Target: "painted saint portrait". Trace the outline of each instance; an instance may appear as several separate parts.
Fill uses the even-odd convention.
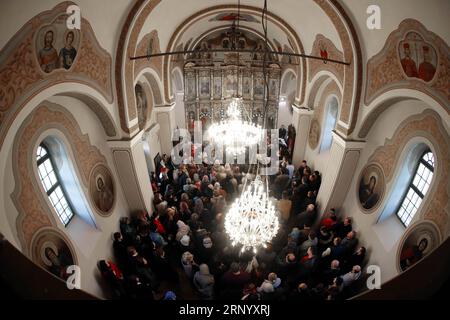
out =
[[[248,96],[252,95],[251,94],[251,79],[247,77],[244,78],[243,87],[243,95]]]
[[[272,97],[276,97],[278,92],[277,80],[275,79],[270,79],[269,86],[269,95]]]
[[[385,185],[384,176],[380,168],[376,165],[368,165],[363,171],[360,179],[358,192],[359,196],[359,201],[363,209],[368,210],[374,209],[380,202],[383,196],[384,192]]]
[[[32,258],[34,262],[54,275],[66,281],[70,275],[67,271],[68,267],[76,264],[74,256],[68,245],[58,231],[51,229],[44,229],[38,233],[32,245]]]
[[[143,87],[139,84],[135,85],[136,104],[138,116],[138,120],[139,128],[142,129],[144,128],[147,116],[148,107],[147,102],[147,101]]]
[[[259,42],[254,49],[253,58],[253,60],[257,60],[260,61],[264,59],[264,47],[263,42]]]
[[[222,41],[222,47],[223,49],[227,49],[230,48],[230,42],[229,38],[224,38]]]
[[[439,245],[439,234],[435,225],[427,221],[423,221],[413,226],[400,248],[399,255],[399,262],[401,271],[404,271],[411,267],[422,259]]]
[[[195,128],[195,123],[196,119],[195,112],[193,111],[189,111],[187,117],[188,130],[191,132],[193,132]]]
[[[64,47],[60,49],[59,56],[59,65],[65,69],[67,70],[70,69],[75,59],[77,52],[73,45],[74,43],[75,37],[75,33],[72,31],[70,31],[66,33]]]
[[[202,77],[200,80],[200,96],[205,97],[209,97],[210,95],[210,78],[208,77]]]
[[[217,77],[215,77],[214,80],[214,97],[221,98],[222,94],[221,89],[222,85],[221,78]]]
[[[77,55],[80,42],[80,34],[78,30],[68,30],[64,19],[58,19],[52,24],[41,28],[37,33],[35,41],[36,55],[39,66],[43,72],[48,73],[58,69],[69,70],[73,65]]]
[[[114,204],[115,198],[115,193],[113,179],[111,174],[108,168],[103,165],[97,165],[93,170],[90,180],[90,190],[91,198],[94,204],[96,209],[101,213],[106,214],[110,212]]]
[[[317,119],[313,119],[311,123],[310,131],[309,133],[309,137],[308,142],[309,140],[309,145],[313,150],[317,148],[319,142],[321,130],[321,127],[319,122]]]
[[[39,50],[38,55],[39,64],[41,68],[45,73],[49,73],[58,68],[59,63],[58,58],[58,54],[54,46],[55,36],[55,30],[49,30],[45,32],[43,40],[43,47]]]
[[[433,79],[436,72],[437,60],[437,55],[435,50],[432,46],[425,42],[419,34],[412,32],[407,34],[404,40],[400,42],[399,51],[399,56],[402,68],[406,76],[410,78],[417,78],[427,82],[431,81]]]
[[[262,99],[264,95],[264,79],[261,77],[260,79],[259,77],[255,79],[254,94],[255,98],[259,98]]]
[[[227,96],[225,97],[231,97],[236,93],[237,85],[237,80],[235,75],[231,74],[227,74],[226,78],[225,79],[225,83],[224,83]]]
[[[188,77],[187,76],[185,85],[186,87],[186,95],[188,99],[191,99],[195,98],[196,94],[196,90],[195,77]]]

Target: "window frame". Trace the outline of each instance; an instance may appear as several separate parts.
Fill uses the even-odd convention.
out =
[[[430,148],[426,148],[421,154],[414,168],[413,173],[410,178],[405,191],[400,199],[401,199],[395,211],[396,216],[405,228],[409,227],[410,224],[406,225],[400,216],[399,213],[406,198],[408,194],[411,189],[421,198],[421,204],[417,209],[416,213],[411,217],[411,223],[416,215],[431,186],[434,178],[435,166],[430,165],[425,159],[424,161],[424,156],[429,153],[432,153],[434,159],[435,158],[434,154]],[[418,174],[419,169],[421,163],[434,174],[431,181],[430,186],[425,195],[413,184],[414,180]]]
[[[44,142],[41,142],[37,148],[41,147],[45,150],[46,154],[39,159],[37,159],[37,152],[35,158],[38,176],[40,183],[43,188],[49,202],[50,202],[51,208],[55,211],[58,218],[61,223],[66,227],[67,227],[72,220],[76,214],[74,210],[70,199],[67,195],[67,192],[62,181],[60,174],[49,149]],[[66,223],[63,222],[58,211],[50,199],[50,195],[59,187],[60,187],[64,198],[72,214]],[[45,190],[44,182],[40,175],[39,166],[44,163],[47,159],[49,160],[56,178],[56,182],[49,190]]]
[[[331,134],[335,131],[339,121],[340,113],[340,109],[339,100],[334,94],[328,97],[323,118],[323,127],[321,130],[321,135],[319,143],[318,153],[320,154],[325,152],[330,151],[332,144],[333,139]],[[336,116],[334,120],[334,126],[332,126],[331,130],[327,131],[327,123],[331,114],[331,108],[335,107],[331,105],[333,101],[337,101],[335,106],[336,110]],[[330,136],[330,142],[328,147],[324,149],[325,138],[327,138],[327,132]],[[327,143],[328,145],[328,140]]]

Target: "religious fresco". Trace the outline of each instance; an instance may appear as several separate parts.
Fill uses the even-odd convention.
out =
[[[263,99],[264,97],[265,88],[264,84],[264,79],[262,74],[256,74],[254,78],[254,85],[253,89],[254,99]]]
[[[440,241],[439,233],[435,225],[428,221],[423,221],[414,225],[407,234],[403,241],[403,242],[399,249],[398,263],[401,271],[404,271],[411,267],[425,257],[439,245]]]
[[[381,169],[378,165],[372,164],[364,168],[361,174],[359,182],[358,193],[358,197],[359,203],[365,211],[373,211],[380,204],[382,199],[384,195],[385,185],[385,180],[384,175]]]
[[[321,34],[317,34],[310,54],[314,56],[318,56],[325,59],[330,59],[342,61],[345,60],[343,54],[336,46],[333,41]],[[339,64],[324,62],[320,60],[311,59],[308,60],[308,64],[310,72],[308,77],[311,82],[320,71],[328,71],[334,74],[338,80],[341,85],[344,81],[344,66]]]
[[[197,121],[197,108],[195,103],[189,103],[188,105],[187,103],[185,107],[186,111],[186,125],[188,130],[191,134],[192,135],[194,131],[195,125],[195,121]]]
[[[214,73],[213,84],[213,98],[216,99],[221,99],[222,97],[222,84],[221,73],[215,74]]]
[[[142,130],[145,126],[146,121],[147,119],[148,105],[146,96],[143,87],[139,84],[138,83],[135,87],[136,104],[137,108],[138,116],[138,120],[139,128]]]
[[[276,80],[278,79],[270,79],[269,82],[269,97],[272,99],[277,97],[279,92],[279,86],[278,88],[279,81]]]
[[[244,98],[249,99],[250,99],[252,92],[251,93],[252,85],[252,81],[250,77],[249,76],[245,76],[243,79],[242,90],[242,94]]]
[[[223,86],[224,84],[224,98],[230,98],[236,95],[238,83],[237,82],[237,76],[233,70],[227,70],[226,74],[224,77]]]
[[[206,74],[206,76],[203,74],[201,74],[199,80],[200,99],[201,98],[210,98],[210,76]]]
[[[60,233],[59,231],[49,228],[45,228],[38,232],[32,244],[32,260],[38,265],[59,278],[63,280],[67,280],[71,273],[68,273],[68,267],[76,264],[76,260],[74,255],[66,241]]]
[[[382,50],[368,60],[367,64],[365,100],[366,105],[372,104],[376,98],[392,90],[403,89],[409,89],[419,91],[433,98],[446,109],[448,109],[449,101],[448,86],[450,75],[448,71],[450,67],[450,48],[444,40],[431,31],[427,30],[419,21],[412,19],[405,19],[400,24],[398,28],[389,35]],[[359,135],[362,139],[367,132],[365,129]]]
[[[217,31],[209,35],[198,43],[194,49],[194,53],[189,55],[183,69],[185,92],[184,100],[187,107],[185,111],[185,118],[189,129],[192,133],[194,127],[193,120],[200,120],[203,124],[203,130],[213,122],[226,119],[225,110],[233,97],[242,97],[244,106],[249,110],[243,110],[248,116],[247,120],[263,125],[263,102],[265,98],[269,99],[268,104],[267,120],[268,128],[275,128],[277,124],[281,71],[280,65],[271,57],[267,57],[267,61],[263,61],[264,42],[252,35],[239,31],[234,27],[229,29]],[[225,48],[231,49],[236,48],[251,50],[251,52],[209,52],[216,49],[221,50]],[[264,78],[263,67],[264,62],[267,81],[267,89]],[[261,114],[255,117],[254,114]]]
[[[315,118],[314,118],[311,123],[311,127],[310,128],[308,141],[309,145],[312,150],[316,149],[318,145],[321,133],[321,127],[319,121]]]
[[[111,173],[107,167],[101,164],[95,167],[90,175],[90,179],[89,186],[91,199],[96,209],[102,216],[110,214],[114,204],[115,200],[115,188],[113,178]]]
[[[215,21],[224,21],[226,22],[238,20],[246,22],[259,23],[259,22],[256,18],[251,15],[241,13],[239,16],[237,13],[233,12],[224,12],[226,13],[221,13],[217,15],[210,19],[209,20],[210,22]]]
[[[187,70],[187,68],[191,69],[190,65],[185,66],[184,76],[185,80],[184,82],[185,88],[185,93],[184,97],[185,101],[194,100],[196,99],[197,93],[196,87],[197,85],[196,75],[194,70]]]
[[[419,34],[414,32],[410,32],[406,36],[404,40],[399,43],[399,58],[404,72],[407,77],[420,79],[426,82],[432,81],[436,72],[437,58],[436,50],[429,44],[425,42]]]
[[[66,16],[61,16],[50,25],[42,27],[37,33],[35,46],[36,50],[36,55],[39,66],[42,71],[46,73],[50,73],[55,70],[60,69],[69,70],[75,62],[80,42],[80,34],[78,30],[69,30],[66,26]]]

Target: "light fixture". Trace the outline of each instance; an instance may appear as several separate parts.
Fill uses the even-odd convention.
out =
[[[243,100],[239,93],[239,83],[240,53],[236,51],[237,55],[236,89],[236,93],[229,103],[227,110],[227,119],[217,123],[213,123],[208,130],[208,138],[211,143],[216,146],[223,146],[227,154],[231,154],[235,157],[245,153],[247,147],[255,147],[263,140],[263,131],[261,125],[253,124],[243,105]],[[233,21],[232,31],[233,37],[231,37],[232,43],[232,48],[238,49],[240,18],[240,1],[238,1],[238,5],[237,26]]]
[[[231,154],[234,156],[245,153],[247,147],[252,147],[257,145],[263,139],[263,131],[261,126],[254,124],[248,119],[247,121],[242,118],[241,114],[243,113],[242,98],[233,98],[228,106],[227,113],[228,118],[218,123],[213,123],[208,130],[208,138],[210,142],[216,146],[223,146],[227,154]]]
[[[246,250],[252,250],[256,253],[258,247],[263,246],[274,238],[278,232],[279,226],[278,214],[273,204],[267,195],[261,176],[257,175],[254,181],[249,184],[242,194],[232,205],[225,217],[225,229],[231,240],[233,246],[238,245],[242,245],[242,253]]]
[[[244,185],[243,191],[241,195],[231,206],[225,217],[225,230],[230,238],[233,246],[238,245],[242,245],[242,253],[246,250],[252,250],[256,254],[258,247],[263,246],[263,247],[277,235],[279,227],[278,212],[268,195],[269,188],[267,174],[265,177],[265,184],[259,174],[259,164],[256,169],[256,177],[248,186]],[[268,43],[267,36],[267,0],[265,0],[264,7],[262,13],[262,22],[266,47]],[[263,62],[263,76],[265,84],[264,97],[267,89],[266,66],[266,60],[267,54],[265,52]],[[230,106],[230,115],[237,116],[236,107],[233,103]],[[267,115],[268,101],[265,97],[264,121],[265,126]]]

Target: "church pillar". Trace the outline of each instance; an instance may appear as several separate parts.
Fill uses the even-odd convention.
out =
[[[146,210],[151,213],[152,211],[153,192],[151,186],[144,150],[144,144],[142,139],[143,131],[141,131],[130,140],[126,141],[109,141],[108,143],[112,151],[115,165],[117,170],[124,195],[131,211]]]
[[[313,115],[313,111],[305,108],[300,108],[294,105],[293,108],[293,119],[292,124],[294,125],[296,132],[296,138],[294,147],[293,158],[292,160],[295,167],[297,167],[305,157],[306,148],[308,139],[311,120]]]
[[[173,146],[172,141],[172,134],[176,128],[175,103],[165,106],[158,106],[154,108],[156,115],[156,120],[160,127],[160,137],[161,149],[162,153],[170,155]]]
[[[348,192],[353,192],[353,190],[349,190],[361,152],[365,145],[365,142],[357,141],[352,141],[346,140],[333,131],[333,141],[331,146],[329,160],[326,167],[322,174],[322,182],[317,199],[319,213],[323,214],[331,208],[340,208],[347,195]]]

